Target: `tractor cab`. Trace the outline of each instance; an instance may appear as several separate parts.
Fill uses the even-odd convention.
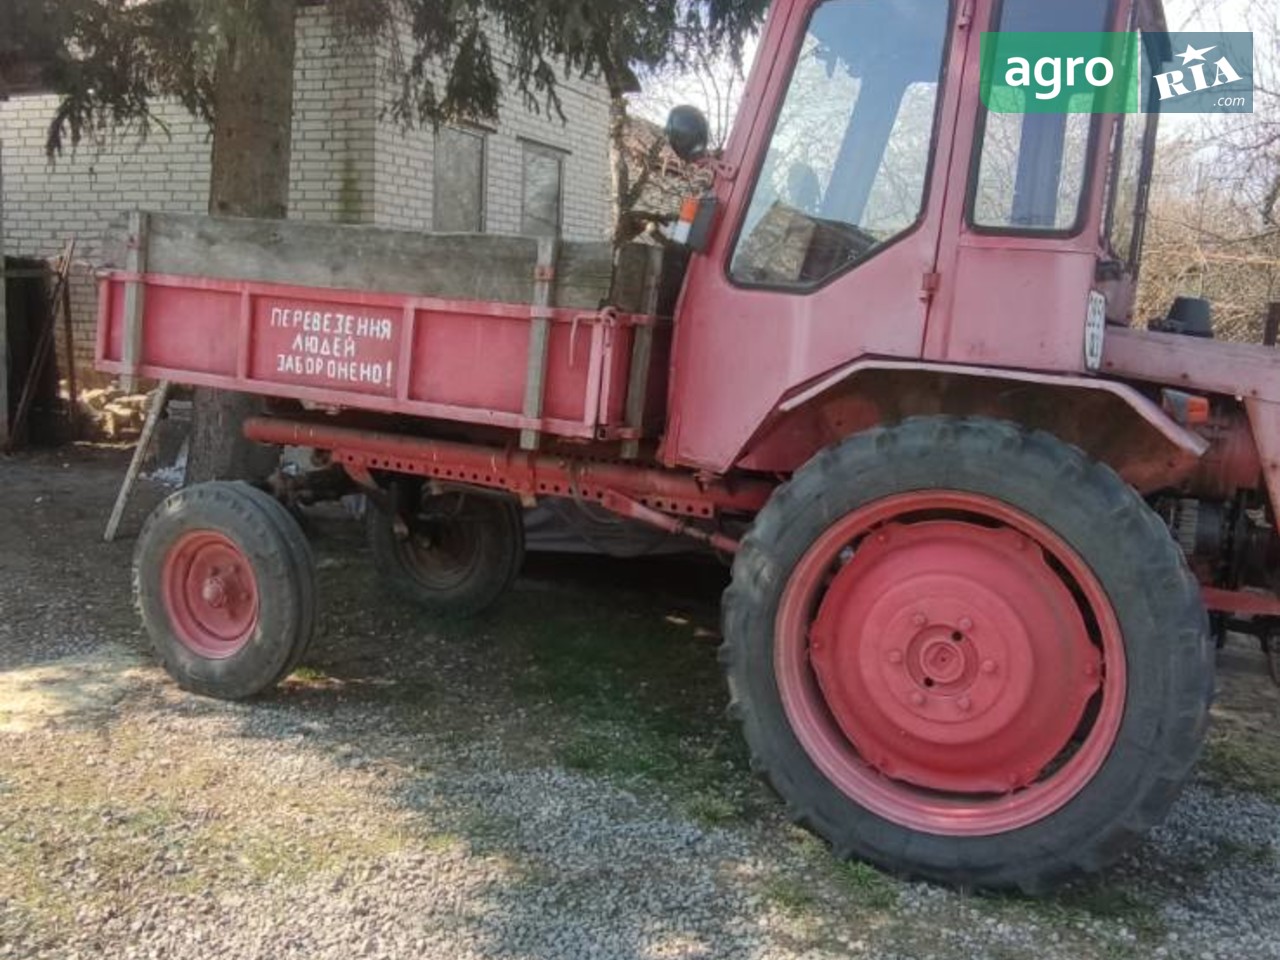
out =
[[[1099,370],[1104,322],[1127,325],[1131,318],[1156,121],[1155,114],[995,112],[980,97],[983,32],[1161,32],[1164,18],[1157,2],[1098,0],[1053,5],[1036,0],[792,0],[774,6],[738,122],[717,169],[714,222],[691,268],[677,332],[673,407],[719,408],[742,425],[711,437],[687,422],[676,423],[668,442],[669,456],[722,470],[748,451],[727,441],[744,436],[782,396],[860,357],[875,356],[944,364],[968,364],[1082,375]],[[744,377],[712,376],[707,362],[730,357]]]

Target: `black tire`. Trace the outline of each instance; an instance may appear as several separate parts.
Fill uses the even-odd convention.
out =
[[[1111,470],[1049,435],[989,419],[920,418],[855,436],[819,454],[774,494],[743,542],[724,601],[724,659],[731,693],[731,714],[741,721],[756,767],[786,802],[789,816],[830,842],[838,857],[864,859],[894,873],[970,888],[1016,889],[1035,894],[1075,875],[1095,871],[1114,861],[1166,815],[1192,769],[1202,746],[1213,688],[1213,659],[1207,619],[1197,584],[1165,525],[1137,494]],[[817,538],[842,516],[895,495],[942,489],[995,498],[1050,529],[1082,559],[1107,595],[1120,629],[1126,673],[1124,705],[1117,736],[1096,773],[1062,806],[1036,822],[983,836],[942,835],[900,825],[853,801],[817,768],[788,721],[774,668],[775,620],[789,576]]]
[[[143,528],[134,556],[133,583],[135,602],[158,659],[182,688],[223,700],[242,700],[272,687],[293,671],[307,650],[314,632],[316,597],[314,562],[308,543],[286,508],[262,491],[240,482],[211,482],[175,492],[151,514]],[[174,592],[166,588],[167,573],[190,535],[215,534],[232,543],[247,563],[246,581],[251,579],[257,598],[256,611],[244,640],[228,655],[212,655],[192,643],[190,627],[184,628],[173,612]]]
[[[395,595],[434,615],[460,619],[478,615],[496,603],[512,585],[522,565],[525,546],[523,516],[518,504],[508,497],[480,493],[458,492],[424,497],[408,522],[408,534],[399,535],[391,513],[372,507],[367,512],[368,538],[379,577]]]

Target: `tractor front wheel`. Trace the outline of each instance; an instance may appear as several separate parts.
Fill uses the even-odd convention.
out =
[[[184,689],[229,701],[246,698],[273,686],[296,667],[311,641],[315,616],[315,573],[311,551],[295,520],[281,504],[263,492],[244,483],[212,482],[178,491],[161,504],[146,522],[135,552],[133,577],[135,601],[158,658]]]
[[[832,843],[839,856],[864,858],[894,872],[973,887],[1037,890],[1111,862],[1164,816],[1191,770],[1203,740],[1212,686],[1212,648],[1198,588],[1168,530],[1138,495],[1113,472],[1050,436],[992,420],[925,418],[855,436],[815,458],[774,495],[743,544],[725,600],[725,656],[734,705],[756,760],[796,818]]]

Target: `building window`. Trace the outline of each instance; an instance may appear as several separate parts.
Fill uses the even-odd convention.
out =
[[[523,142],[523,189],[521,233],[532,236],[558,236],[561,231],[561,215],[565,153],[553,148],[530,142]]]
[[[434,152],[433,229],[438,232],[483,232],[485,228],[485,162],[486,142],[483,133],[443,126],[437,133]]]

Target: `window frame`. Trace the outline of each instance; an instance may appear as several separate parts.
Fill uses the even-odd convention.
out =
[[[488,233],[488,217],[489,131],[482,128],[458,125],[447,125],[440,129],[472,137],[479,141],[480,146],[478,231],[473,232]],[[438,131],[433,138],[432,232],[438,231],[439,209],[439,157],[440,139]]]
[[[1100,239],[1103,244],[1122,261],[1129,272],[1136,275],[1140,265],[1151,190],[1151,180],[1156,154],[1160,115],[1158,109],[1145,113],[1125,114],[1117,120],[1115,138],[1119,145],[1118,151],[1111,159],[1107,201]],[[1125,130],[1129,120],[1146,116],[1141,139],[1137,141],[1141,154],[1138,166],[1138,183],[1135,188],[1129,249],[1124,251],[1115,250],[1112,243],[1117,209],[1118,187],[1122,171]],[[1146,54],[1146,36],[1163,32],[1145,0],[1133,0],[1130,29],[1142,33],[1141,56]]]
[[[521,193],[520,216],[520,236],[544,236],[540,234],[530,234],[524,229],[528,206],[528,169],[527,158],[531,153],[553,159],[557,162],[558,176],[558,184],[556,210],[556,228],[553,236],[558,239],[563,238],[564,232],[564,216],[566,173],[566,162],[571,155],[570,151],[524,137],[518,137],[521,147]]]
[[[989,110],[985,104],[980,103],[975,125],[974,143],[970,158],[965,203],[964,223],[968,230],[979,235],[1053,239],[1068,239],[1078,237],[1084,231],[1088,218],[1088,202],[1095,188],[1095,173],[1103,123],[1108,114],[1091,114],[1088,139],[1085,146],[1085,167],[1073,222],[1070,227],[1050,229],[1025,227],[981,225],[975,219],[981,162],[985,145]],[[1006,0],[996,0],[992,7],[991,18],[983,32],[998,32]],[[1108,0],[1104,26],[1109,27],[1114,22],[1119,0]]]
[[[734,229],[726,248],[722,269],[729,284],[737,289],[770,291],[800,295],[810,295],[825,288],[917,232],[926,220],[931,197],[938,158],[938,139],[942,126],[943,106],[946,98],[948,74],[960,0],[946,0],[948,11],[944,30],[934,114],[919,210],[916,219],[889,239],[820,280],[785,284],[751,281],[738,278],[733,274],[733,263],[759,182],[764,172],[769,148],[773,141],[812,21],[819,8],[832,0],[814,0],[807,10],[803,27],[798,33],[789,56],[785,81],[762,144],[764,148],[758,152],[753,173]],[[871,4],[875,0],[862,0]]]
[[[1146,218],[1146,211],[1150,193],[1149,177],[1154,164],[1155,151],[1158,132],[1159,113],[1152,112],[1146,115],[1141,138],[1136,141],[1139,146],[1138,185],[1135,193],[1130,226],[1132,231],[1128,250],[1111,250],[1130,268],[1135,268],[1139,264],[1143,232],[1140,228]],[[1111,248],[1116,223],[1118,186],[1123,170],[1124,126],[1130,118],[1142,117],[1142,114],[1126,114],[1117,121],[1117,138],[1120,142],[1120,147],[1112,161],[1108,187],[1108,198],[1100,235],[1101,241]]]

